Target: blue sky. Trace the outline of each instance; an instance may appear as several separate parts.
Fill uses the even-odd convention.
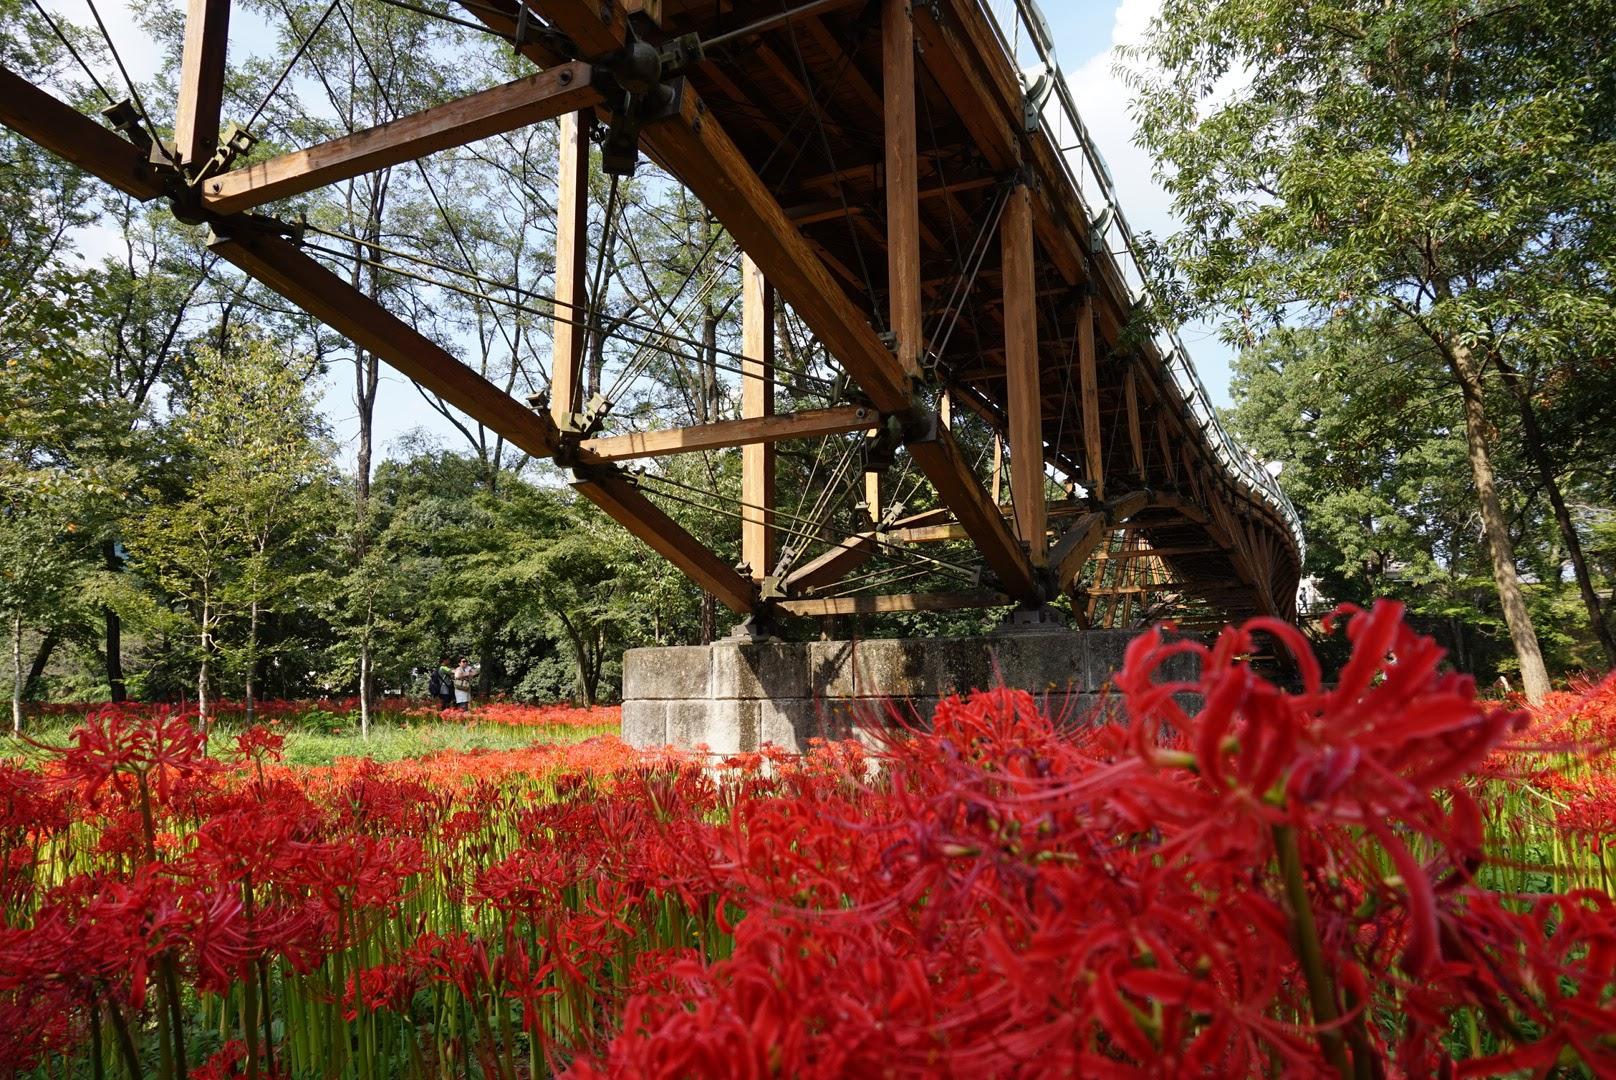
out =
[[[1126,108],[1127,93],[1113,72],[1115,46],[1138,38],[1159,5],[1159,0],[1040,0],[1056,42],[1057,59],[1072,88],[1080,112],[1106,160],[1122,198],[1122,208],[1135,230],[1164,234],[1174,229],[1166,198],[1153,179],[1149,157],[1133,145],[1134,126]],[[422,401],[412,385],[387,369],[377,404],[378,449],[384,451],[402,435],[420,426],[439,436],[451,447],[461,438]],[[145,33],[134,24],[126,0],[101,0],[99,6],[126,64],[137,79],[148,79],[160,60]],[[1207,327],[1186,327],[1182,336],[1215,401],[1226,404],[1231,353]],[[333,430],[351,461],[355,426],[351,369],[345,363],[333,370],[323,402]],[[262,24],[238,7],[232,25],[232,47],[263,39]],[[47,7],[79,22],[89,22],[82,0],[44,0]],[[92,258],[109,249],[107,236],[90,233],[81,245]]]

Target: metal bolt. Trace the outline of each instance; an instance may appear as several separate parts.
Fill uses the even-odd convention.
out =
[[[571,70],[564,70],[559,73],[558,80],[561,85],[569,85],[573,78],[573,74]]]

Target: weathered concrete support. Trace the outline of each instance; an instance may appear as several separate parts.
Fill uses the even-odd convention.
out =
[[[1065,629],[965,638],[753,643],[729,639],[709,645],[633,649],[625,653],[622,737],[633,746],[699,746],[724,754],[755,750],[769,742],[789,751],[806,751],[812,738],[868,738],[874,730],[895,723],[928,723],[939,698],[1004,685],[1028,690],[1056,717],[1071,723],[1083,722],[1104,700],[1104,691],[1134,633],[1118,631],[1073,632]],[[1194,670],[1181,662],[1158,677],[1181,677]]]

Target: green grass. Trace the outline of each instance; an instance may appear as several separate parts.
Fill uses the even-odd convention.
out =
[[[357,726],[336,732],[291,729],[285,732],[284,761],[288,764],[312,766],[326,765],[344,757],[368,757],[380,762],[421,757],[442,751],[509,750],[540,744],[575,743],[610,729],[542,729],[478,723],[373,724],[368,740],[360,736]],[[76,721],[40,722],[24,731],[28,740],[46,747],[67,746]],[[0,734],[0,757],[35,762],[42,761],[49,751],[25,741]],[[222,723],[214,729],[210,747],[214,753],[227,753],[240,728]]]

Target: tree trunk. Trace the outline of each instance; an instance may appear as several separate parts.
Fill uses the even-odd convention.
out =
[[[23,682],[22,695],[25,700],[34,700],[38,695],[39,685],[44,676],[45,670],[53,654],[61,639],[60,631],[53,629],[44,635]]]
[[[13,617],[12,638],[13,654],[12,705],[13,732],[20,735],[22,728],[22,689],[23,685],[22,654],[23,623],[21,613],[17,612]]]
[[[104,609],[105,629],[105,665],[106,675],[109,686],[109,699],[113,702],[121,702],[127,700],[127,688],[121,663],[121,617],[109,607]]]
[[[111,608],[104,608],[105,629],[105,667],[111,702],[121,702],[127,699],[127,689],[121,662],[121,617]],[[122,560],[118,557],[115,544],[108,540],[103,546],[103,558],[106,569],[115,573],[122,570]]]
[[[584,708],[593,707],[595,694],[595,682],[591,672],[591,665],[588,649],[581,637],[574,635],[573,642],[575,658],[578,706]]]
[[[207,731],[209,716],[210,663],[211,636],[208,626],[209,611],[205,604],[203,611],[203,621],[201,635],[201,656],[197,681],[199,714],[198,719],[199,730]]]
[[[249,631],[245,659],[244,699],[245,721],[249,726],[255,722],[255,687],[254,682],[257,658],[259,615],[259,604],[255,598],[250,605]]]
[[[1476,490],[1478,507],[1487,539],[1495,583],[1519,665],[1523,687],[1528,702],[1541,703],[1550,688],[1547,671],[1526,604],[1516,566],[1513,545],[1497,490],[1490,457],[1482,384],[1470,347],[1453,341],[1448,347],[1449,361],[1460,385],[1463,402],[1468,458]]]
[[[494,649],[498,622],[497,617],[490,616],[485,622],[478,644],[478,661],[479,671],[477,688],[480,695],[486,699],[491,692],[494,670]]]
[[[598,633],[593,636],[590,650],[584,707],[592,707],[599,698],[599,685],[602,668],[602,660],[605,650],[605,639],[603,633]]]
[[[717,375],[718,353],[717,334],[718,314],[709,306],[703,321],[703,360],[700,392],[702,399],[703,422],[715,422],[719,420],[719,384]]]
[[[1547,450],[1531,399],[1517,371],[1500,356],[1494,353],[1494,362],[1515,399],[1521,415],[1523,440],[1541,482],[1545,488],[1595,636],[1604,652],[1606,665],[1616,668],[1616,639],[1605,619],[1600,599],[1594,588],[1581,544],[1557,478],[1557,472]]]
[[[700,615],[700,644],[705,645],[711,645],[716,636],[716,597],[712,593],[704,591],[701,596]]]
[[[371,673],[370,645],[367,637],[361,644],[359,659],[359,681],[360,689],[359,700],[361,735],[364,740],[368,741],[370,721],[370,707],[369,695],[366,691],[370,681]]]

